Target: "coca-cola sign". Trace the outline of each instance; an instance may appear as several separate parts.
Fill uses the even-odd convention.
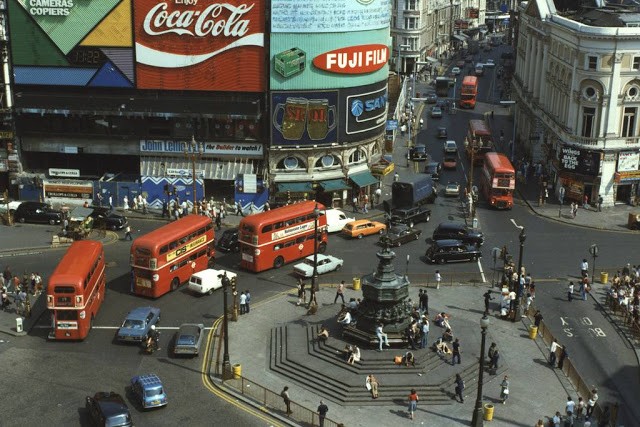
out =
[[[145,89],[232,91],[259,92],[263,90],[264,68],[263,52],[264,40],[264,0],[231,0],[223,1],[201,0],[135,0],[134,5],[134,18],[136,45],[136,72],[138,88]]]

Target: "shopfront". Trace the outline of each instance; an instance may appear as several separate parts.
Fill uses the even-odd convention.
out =
[[[614,174],[615,190],[615,203],[626,203],[637,206],[640,198],[640,168],[640,153],[637,151],[623,151],[618,154],[616,173]]]

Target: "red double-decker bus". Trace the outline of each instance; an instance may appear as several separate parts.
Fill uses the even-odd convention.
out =
[[[241,220],[239,227],[239,240],[241,251],[241,267],[247,270],[257,272],[273,268],[280,268],[286,263],[300,259],[313,254],[314,250],[315,220],[314,208],[320,211],[317,218],[318,238],[318,252],[322,253],[326,250],[327,240],[327,223],[326,216],[321,211],[326,210],[324,206],[314,201],[304,201],[246,217]]]
[[[473,154],[474,164],[482,164],[484,158],[486,153],[494,151],[493,139],[492,138],[491,131],[488,125],[484,120],[475,119],[469,121],[469,128],[467,136],[467,141],[466,150],[468,158],[472,158],[472,150],[476,151]]]
[[[47,290],[47,307],[52,313],[52,329],[49,335],[49,339],[66,340],[82,340],[87,336],[93,325],[94,319],[104,299],[106,286],[105,271],[105,257],[102,243],[88,240],[73,242],[55,269],[49,280]]]
[[[475,108],[478,90],[478,78],[475,76],[465,76],[462,82],[460,98],[459,104],[461,108],[469,108],[471,109]]]
[[[494,152],[490,152],[485,154],[484,164],[482,169],[481,190],[491,206],[500,209],[511,209],[513,206],[513,195],[516,180],[515,175],[515,170],[508,157],[502,154]]]
[[[214,246],[215,237],[213,223],[209,217],[198,215],[190,215],[168,224],[135,239],[132,244],[130,256],[130,263],[132,270],[132,291],[138,295],[156,298],[176,289],[182,284],[187,282],[191,274],[205,269],[213,265],[215,253]]]

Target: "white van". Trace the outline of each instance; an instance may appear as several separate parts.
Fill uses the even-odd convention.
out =
[[[475,67],[475,72],[476,76],[482,76],[484,73],[484,64],[480,63],[477,63]]]
[[[222,277],[225,273],[230,280],[237,277],[236,273],[224,270],[208,269],[192,274],[188,283],[188,289],[199,294],[212,294],[214,290],[218,289],[222,287]]]
[[[348,218],[344,212],[338,209],[329,209],[324,212],[326,216],[327,222],[327,231],[330,233],[336,232],[340,232],[346,224],[350,222],[355,221],[355,218]]]

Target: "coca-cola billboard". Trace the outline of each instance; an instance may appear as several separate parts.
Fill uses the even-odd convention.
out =
[[[138,88],[147,89],[229,91],[261,92],[264,87],[264,0],[227,0],[223,1],[207,0],[135,0],[134,5],[134,20],[136,63],[136,82]]]

